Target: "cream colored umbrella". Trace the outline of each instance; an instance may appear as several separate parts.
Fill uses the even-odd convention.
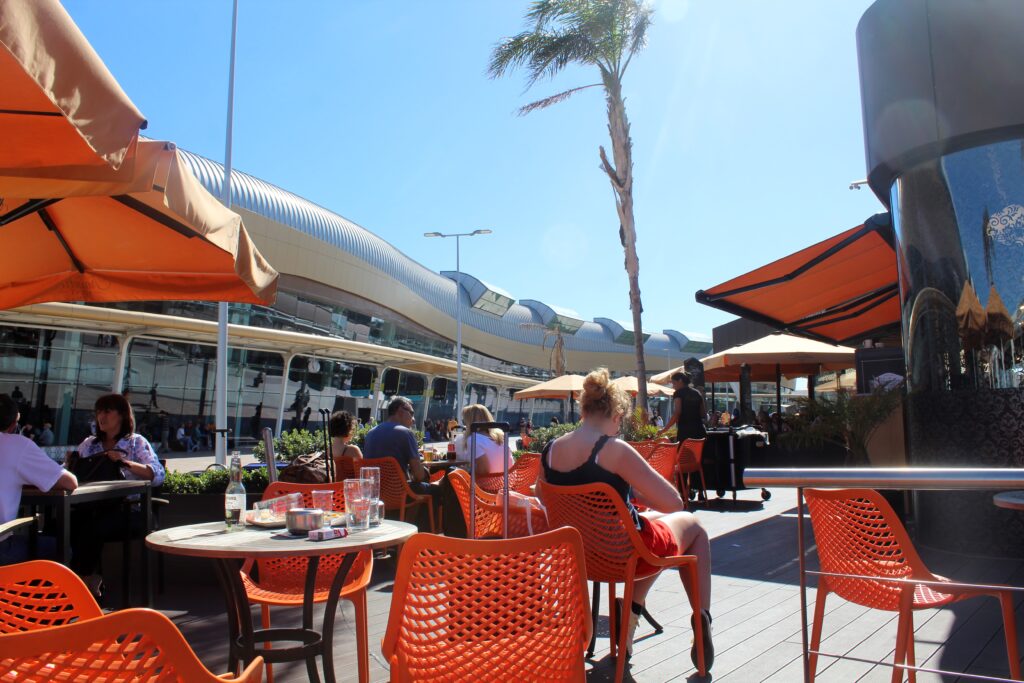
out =
[[[634,396],[638,393],[638,382],[636,376],[624,376],[615,379],[611,382],[630,394]],[[666,396],[671,397],[674,392],[672,388],[650,382],[647,382],[647,393],[651,396]]]
[[[557,377],[516,392],[513,396],[513,400],[519,400],[537,398],[567,399],[571,396],[577,397],[583,389],[584,376],[571,374]]]
[[[140,128],[145,128],[146,120],[122,90],[58,0],[3,0],[0,4],[0,174],[26,178],[75,179],[116,178],[121,167],[130,167]]]
[[[103,195],[61,196],[71,182],[38,180],[26,195],[7,193],[8,177],[0,174],[0,309],[48,301],[214,300],[269,304],[275,299],[278,275],[253,244],[238,214],[227,209],[202,186],[172,143],[144,140],[137,145],[130,182],[101,184],[83,180],[93,191],[103,186]]]

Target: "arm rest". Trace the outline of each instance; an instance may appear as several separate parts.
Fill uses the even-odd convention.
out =
[[[24,518],[19,518],[0,524],[0,536],[15,530],[29,525],[35,521],[35,517],[22,517]]]

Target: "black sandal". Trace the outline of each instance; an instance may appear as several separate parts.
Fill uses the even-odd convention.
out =
[[[706,672],[710,672],[714,661],[715,654],[713,642],[711,636],[711,624],[712,620],[710,614],[707,610],[702,609],[700,613],[703,631],[703,651],[705,667]],[[694,666],[699,668],[696,634],[696,623],[693,615],[691,618],[691,626],[694,631],[694,638],[691,650],[691,660]]]

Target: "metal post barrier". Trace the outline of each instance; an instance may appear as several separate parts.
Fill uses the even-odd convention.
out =
[[[744,481],[748,488],[764,487],[796,488],[797,498],[799,586],[801,603],[801,634],[804,681],[810,681],[806,586],[806,574],[869,579],[874,581],[928,585],[936,582],[913,579],[900,579],[807,571],[805,565],[804,520],[804,488],[860,488],[915,491],[920,490],[985,490],[1002,491],[1024,489],[1024,468],[905,468],[758,468],[745,470]],[[1004,682],[1009,683],[1012,679],[957,672],[871,660],[819,651],[814,651],[815,655],[881,665],[901,670],[956,676],[977,680]],[[1024,591],[1021,587],[999,586],[1001,590]],[[948,582],[942,585],[955,586],[964,584]]]
[[[274,451],[273,436],[273,432],[268,426],[262,429],[261,433],[265,449],[265,461],[267,465],[267,470],[268,482],[271,483],[278,481],[278,472],[276,464],[276,456]]]

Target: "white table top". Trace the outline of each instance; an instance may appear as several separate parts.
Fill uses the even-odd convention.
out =
[[[1024,491],[1006,491],[998,493],[993,496],[993,501],[996,506],[1009,509],[1018,510],[1024,510]]]
[[[346,537],[322,541],[310,541],[307,537],[290,537],[285,529],[271,529],[249,526],[240,531],[227,531],[224,522],[212,522],[176,527],[154,532],[147,536],[146,543],[150,548],[170,554],[214,558],[273,558],[297,556],[309,556],[380,548],[400,544],[417,532],[415,525],[385,519],[380,526],[357,532]]]

